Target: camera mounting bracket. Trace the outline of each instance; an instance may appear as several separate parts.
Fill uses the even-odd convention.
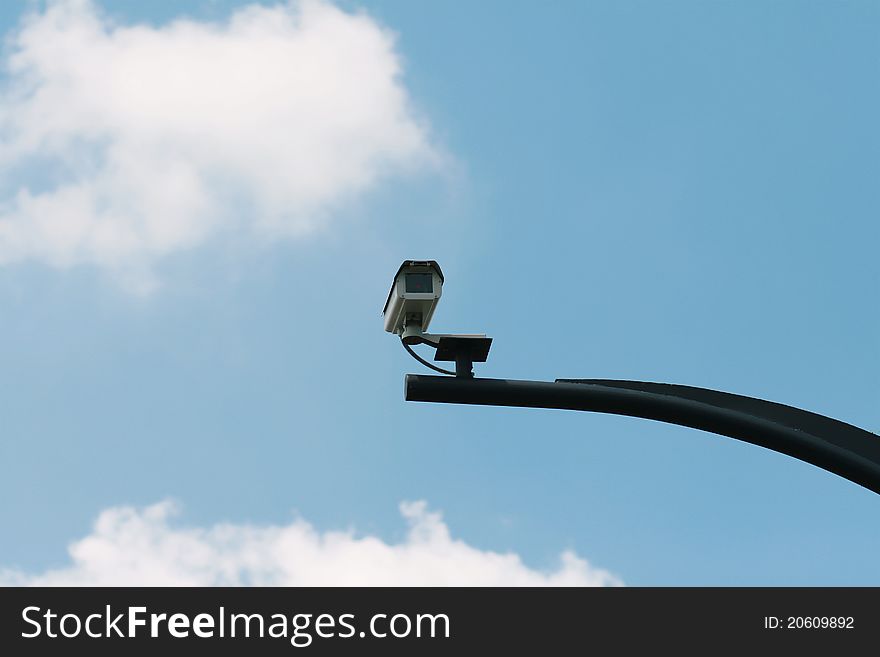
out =
[[[436,349],[434,360],[442,362],[455,362],[455,376],[463,378],[473,378],[473,363],[487,361],[492,339],[484,334],[468,334],[464,335],[450,334],[434,334],[422,333],[419,324],[411,323],[406,326],[401,338],[405,348],[415,344],[428,344]],[[407,349],[411,354],[415,355],[411,349]]]

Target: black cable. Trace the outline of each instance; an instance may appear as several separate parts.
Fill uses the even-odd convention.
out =
[[[429,368],[440,373],[453,376],[456,376],[456,373],[452,371],[442,369],[432,364],[421,357],[405,342],[401,339],[401,343],[408,353],[419,362]]]

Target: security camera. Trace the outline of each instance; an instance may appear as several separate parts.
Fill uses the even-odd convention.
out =
[[[407,260],[402,263],[395,276],[383,310],[385,331],[398,335],[405,349],[419,362],[436,371],[461,377],[473,377],[473,362],[486,362],[492,339],[483,334],[473,335],[430,334],[426,332],[441,295],[444,279],[441,269],[435,260]],[[411,345],[426,344],[436,348],[435,360],[455,362],[455,372],[436,367],[416,354]]]
[[[430,260],[426,261],[408,260],[403,262],[394,278],[383,312],[385,331],[404,336],[408,326],[412,327],[409,332],[426,332],[441,294],[444,279],[440,268],[436,261]]]

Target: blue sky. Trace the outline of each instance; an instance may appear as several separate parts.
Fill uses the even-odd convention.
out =
[[[65,565],[67,544],[87,534],[102,509],[176,499],[184,507],[178,522],[195,527],[229,523],[282,524],[298,513],[320,530],[349,528],[393,542],[404,536],[398,503],[420,499],[441,512],[453,535],[480,550],[517,553],[533,569],[551,569],[562,550],[573,551],[632,585],[880,585],[880,501],[875,494],[807,464],[730,439],[637,419],[569,412],[405,404],[402,376],[421,369],[382,328],[380,313],[393,273],[404,258],[437,258],[448,279],[432,330],[487,333],[496,338],[484,376],[550,380],[560,377],[639,379],[710,387],[792,404],[880,432],[880,43],[880,6],[872,2],[701,2],[417,3],[389,1],[337,5],[391,31],[412,118],[426,134],[427,163],[410,166],[408,150],[371,184],[299,212],[316,226],[302,233],[249,237],[236,231],[264,201],[232,199],[229,224],[194,245],[139,255],[135,275],[102,256],[61,265],[37,247],[0,268],[0,392],[4,401],[0,453],[0,566],[32,573]],[[118,23],[162,29],[175,17],[222,23],[238,6],[230,2],[107,2],[101,4]],[[36,155],[0,172],[0,208],[9,207],[18,188],[49,189],[57,182]],[[0,11],[2,33],[17,34],[20,12],[8,2]],[[130,283],[149,268],[150,286]]]

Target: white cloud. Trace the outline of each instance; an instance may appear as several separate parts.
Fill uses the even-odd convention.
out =
[[[88,0],[54,0],[41,12],[31,13],[10,36],[3,61],[6,77],[0,96],[0,199],[0,264],[32,259],[61,268],[88,262],[118,273],[145,271],[160,256],[197,246],[220,234],[268,239],[303,235],[323,225],[335,208],[372,187],[384,176],[435,165],[439,160],[401,82],[401,65],[392,34],[364,13],[348,13],[324,1],[312,0],[272,6],[248,5],[219,23],[181,19],[160,27],[117,24]]]
[[[90,535],[70,545],[71,565],[34,576],[15,571],[0,571],[0,584],[46,586],[93,585],[120,586],[151,585],[185,586],[189,585],[338,586],[354,585],[575,586],[620,585],[620,580],[604,570],[595,568],[571,551],[562,552],[557,569],[549,571],[535,570],[525,566],[517,554],[484,551],[452,538],[439,513],[429,511],[424,502],[401,503],[400,509],[410,526],[404,541],[390,544],[375,536],[357,536],[352,532],[329,531],[322,533],[300,518],[285,526],[256,527],[248,525],[220,524],[205,529],[172,527],[169,523],[176,507],[168,501],[142,509],[126,507],[111,508],[101,513]]]

